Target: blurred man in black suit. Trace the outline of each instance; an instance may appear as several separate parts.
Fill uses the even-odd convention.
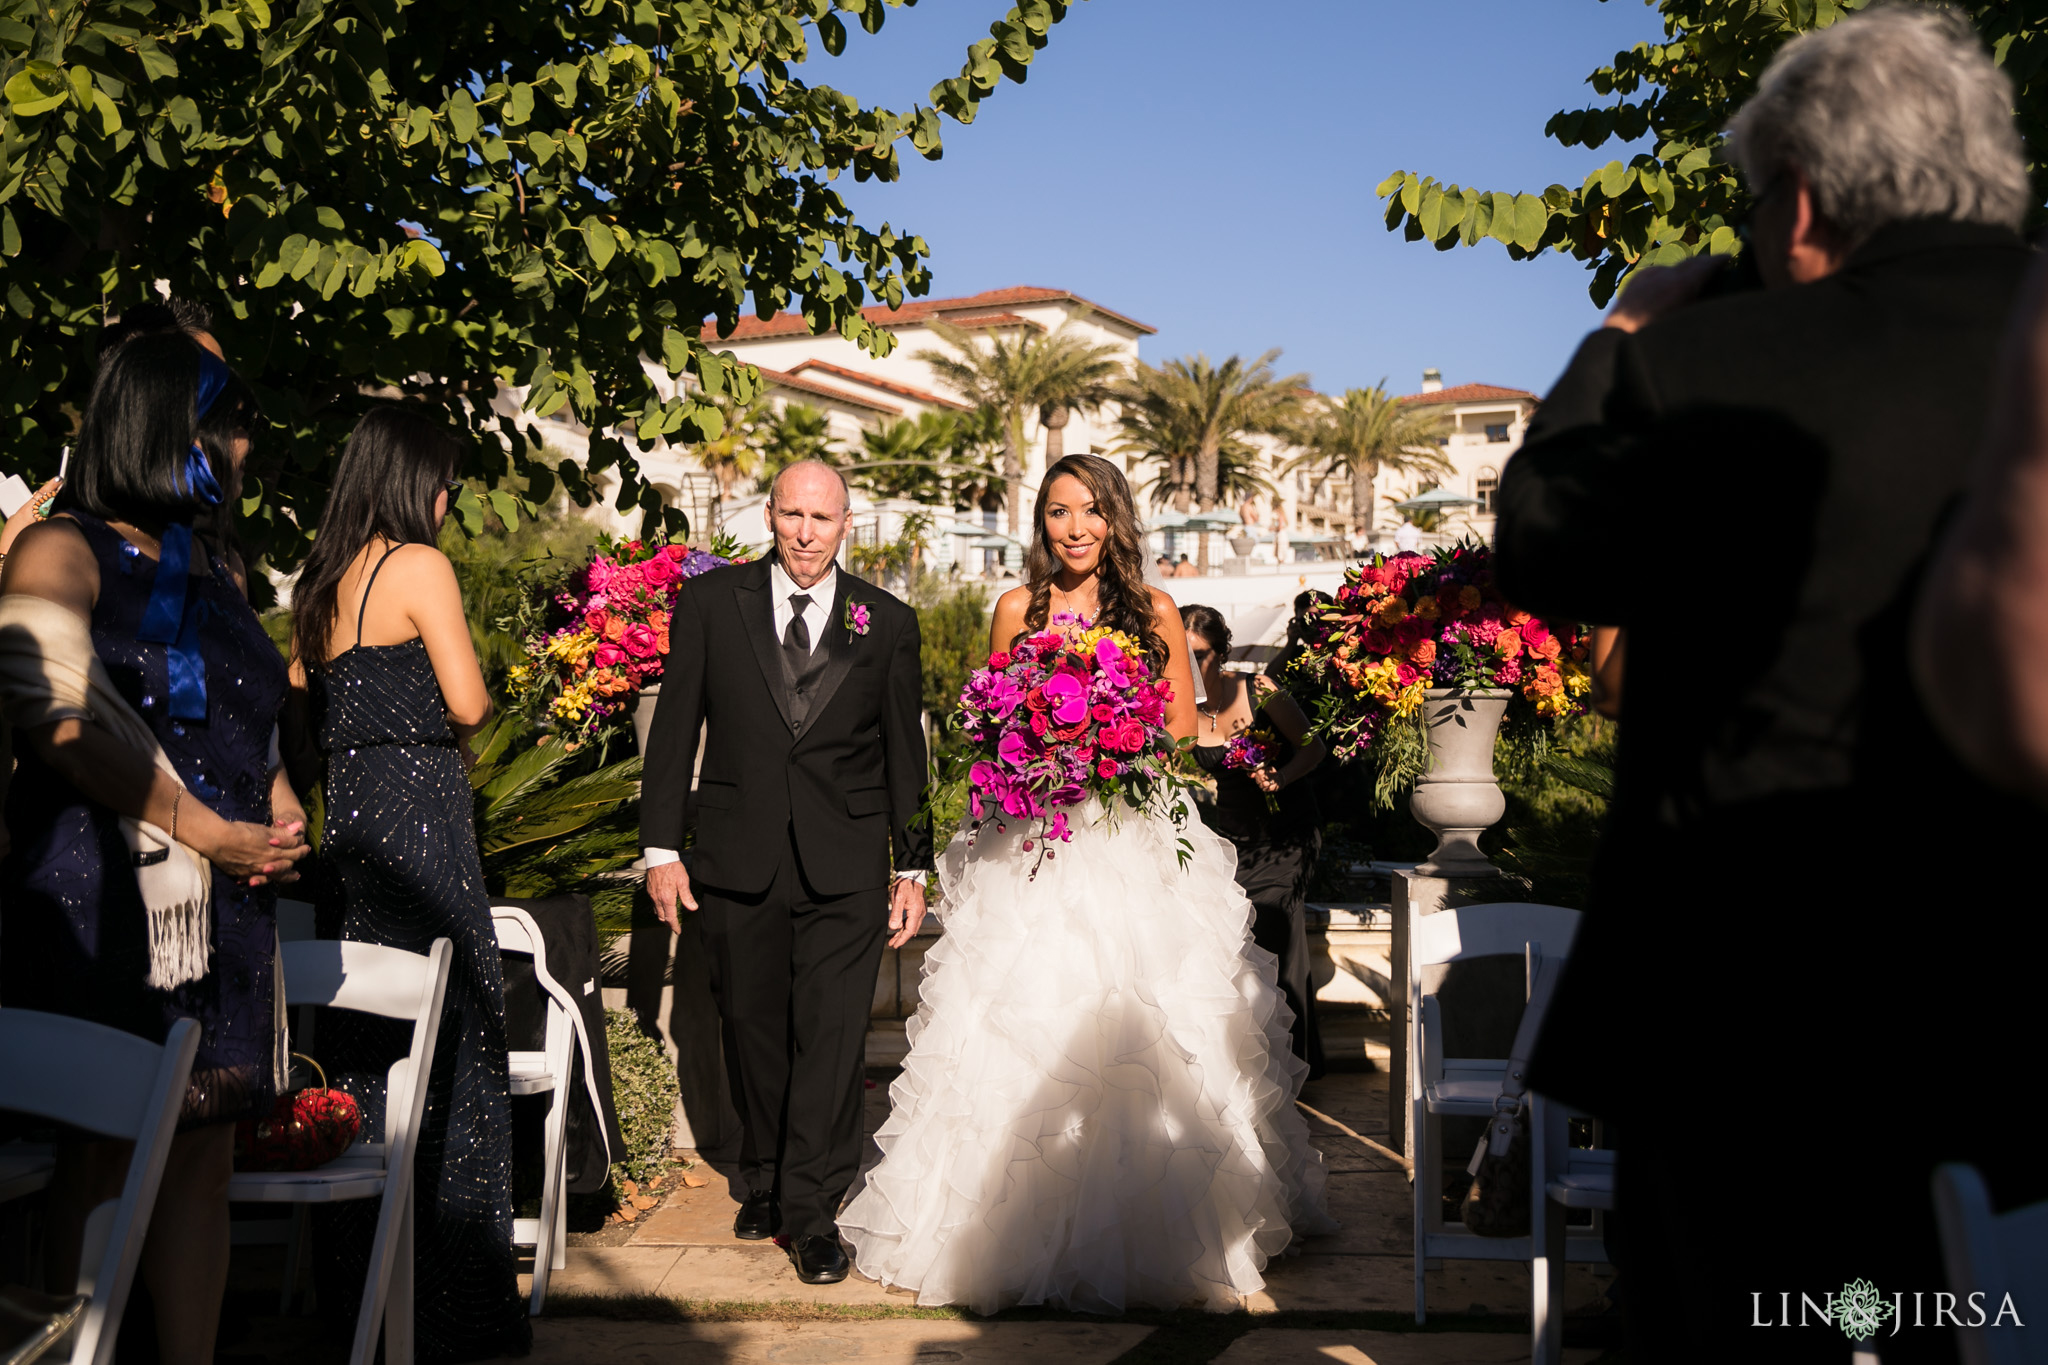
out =
[[[1615,801],[1588,917],[1538,1051],[1535,1086],[1617,1122],[1632,1361],[1808,1359],[1843,1351],[1834,1325],[1797,1326],[1802,1293],[1818,1304],[1859,1278],[1904,1308],[1881,1328],[1884,1361],[1953,1357],[1952,1329],[1933,1325],[1933,1293],[1945,1290],[1928,1192],[1931,1166],[1946,1158],[1978,1160],[2005,1194],[2021,1193],[2031,1156],[2007,1098],[2034,955],[2010,939],[1997,905],[2034,816],[1966,774],[1937,741],[1907,676],[1908,609],[1944,512],[1960,490],[1981,430],[2000,331],[2029,258],[2017,230],[2032,200],[2008,83],[1962,21],[1943,11],[1896,5],[1855,16],[1785,46],[1731,126],[1731,149],[1752,195],[1750,264],[1763,288],[1729,291],[1720,258],[1639,273],[1604,325],[1583,343],[1502,478],[1498,547],[1503,590],[1526,609],[1625,627],[1628,675]]]

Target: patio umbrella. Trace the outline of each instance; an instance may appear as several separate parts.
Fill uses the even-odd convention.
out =
[[[1481,500],[1463,495],[1447,489],[1433,488],[1393,505],[1397,510],[1410,511],[1447,510],[1454,507],[1467,506],[1484,506]]]

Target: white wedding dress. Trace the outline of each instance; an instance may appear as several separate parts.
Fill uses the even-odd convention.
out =
[[[1114,1314],[1129,1306],[1230,1308],[1263,1285],[1262,1268],[1298,1237],[1335,1230],[1324,1206],[1325,1171],[1294,1103],[1307,1068],[1290,1051],[1291,1013],[1275,986],[1276,959],[1250,941],[1250,906],[1233,879],[1235,849],[1191,818],[1186,826],[1123,809],[1113,824],[1092,804],[1067,842],[1025,852],[1023,823],[953,840],[938,863],[945,932],[928,954],[902,1075],[891,1088],[892,1114],[876,1135],[884,1156],[838,1220],[863,1275],[916,1292],[920,1304],[960,1304],[984,1314],[1023,1303]]]

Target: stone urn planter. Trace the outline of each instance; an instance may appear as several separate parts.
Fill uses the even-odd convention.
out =
[[[638,694],[633,716],[633,721],[638,753],[644,758],[648,751],[648,739],[661,686],[657,685],[641,689]]]
[[[1494,774],[1494,743],[1512,692],[1507,690],[1430,689],[1425,695],[1424,716],[1429,742],[1428,768],[1411,796],[1411,812],[1418,821],[1438,835],[1438,843],[1428,860],[1416,867],[1419,874],[1440,877],[1491,876],[1499,871],[1479,850],[1478,838],[1505,814],[1505,800]]]

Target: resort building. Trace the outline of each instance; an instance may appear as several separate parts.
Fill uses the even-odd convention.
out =
[[[800,312],[742,318],[728,336],[706,324],[704,340],[759,369],[768,403],[779,412],[801,404],[820,414],[833,449],[858,452],[864,436],[929,412],[965,412],[969,406],[942,384],[923,354],[949,349],[933,324],[942,322],[971,333],[1067,329],[1136,363],[1140,342],[1157,329],[1067,290],[1019,285],[956,298],[908,300],[899,308],[870,307],[865,311],[896,343],[887,356],[875,357],[837,334],[812,335]],[[1424,371],[1422,390],[1401,400],[1441,412],[1446,427],[1439,441],[1456,472],[1436,478],[1381,477],[1375,489],[1376,507],[1364,522],[1353,514],[1348,473],[1288,468],[1300,451],[1278,439],[1253,437],[1272,495],[1259,494],[1218,511],[1223,526],[1211,531],[1211,561],[1234,569],[1341,558],[1386,545],[1405,517],[1391,505],[1433,484],[1475,501],[1446,511],[1432,540],[1491,535],[1493,499],[1501,468],[1521,439],[1538,398],[1523,390],[1473,383],[1446,387],[1434,369]],[[970,573],[1016,572],[1020,548],[1007,536],[1007,516],[993,505],[962,510],[856,497],[855,540],[891,541],[907,516],[921,511],[931,519],[932,561]],[[714,522],[751,541],[762,538],[760,500],[750,489],[722,489],[691,447],[630,442],[645,474],[670,504],[683,507],[696,527]],[[1158,473],[1156,463],[1121,450],[1116,407],[1068,415],[1063,449],[1114,458],[1128,471],[1145,510],[1163,523],[1153,536],[1153,551],[1196,557],[1199,532],[1182,526],[1148,489]],[[1027,420],[1022,498],[1027,514],[1046,464],[1046,434],[1036,413]],[[588,449],[588,435],[566,409],[538,425],[551,446],[580,457]],[[498,408],[508,418],[517,414],[525,393],[510,387],[499,394]],[[622,529],[638,523],[637,515],[606,512],[601,517]],[[669,378],[650,364],[658,386],[667,391]]]

